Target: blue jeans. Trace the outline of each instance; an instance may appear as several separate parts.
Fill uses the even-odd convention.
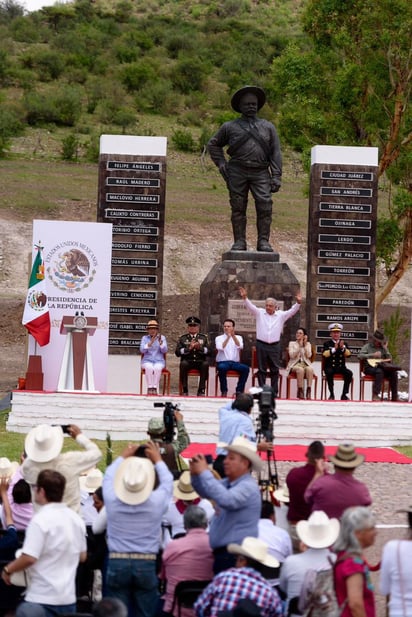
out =
[[[249,366],[238,362],[232,361],[222,361],[217,363],[217,367],[220,385],[221,393],[227,393],[228,389],[227,383],[227,379],[226,375],[227,371],[232,370],[239,372],[239,377],[238,382],[236,388],[236,392],[243,392],[249,375]]]
[[[106,577],[106,593],[108,597],[114,597],[123,601],[125,605],[129,607],[129,617],[154,617],[157,609],[159,596],[158,587],[158,579],[156,575],[156,561],[149,560],[109,558]]]
[[[24,601],[16,608],[16,617],[55,617],[56,615],[76,612],[76,605],[75,603],[68,605],[48,605]]]

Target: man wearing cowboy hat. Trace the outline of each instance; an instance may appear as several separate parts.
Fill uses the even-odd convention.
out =
[[[216,505],[215,513],[210,524],[209,536],[215,559],[214,568],[215,573],[234,565],[235,560],[227,549],[227,545],[232,542],[241,542],[246,536],[251,535],[257,537],[261,506],[261,496],[258,484],[251,474],[252,469],[259,472],[263,466],[257,451],[256,444],[241,436],[235,438],[231,444],[217,444],[228,451],[224,463],[225,478],[217,480],[210,469],[204,456],[200,454],[193,457],[190,463],[190,468],[193,487],[200,496],[213,500]]]
[[[239,393],[236,397],[234,401],[230,401],[219,409],[219,442],[230,443],[238,436],[242,435],[254,443],[257,440],[255,428],[251,416],[254,400],[252,395],[245,393]],[[217,456],[213,464],[214,470],[223,478],[225,474],[224,469],[224,462],[227,452],[225,448],[217,447]],[[258,451],[272,452],[273,448],[273,443],[263,438],[257,445]]]
[[[365,484],[356,479],[354,475],[355,469],[364,462],[364,455],[357,453],[353,444],[349,443],[339,444],[335,455],[328,457],[334,466],[334,474],[325,474],[323,461],[317,461],[315,473],[305,492],[304,497],[312,511],[323,510],[328,516],[340,519],[343,513],[348,507],[357,506],[369,506],[372,502],[369,491]]]
[[[208,378],[209,364],[207,359],[209,351],[209,343],[207,335],[199,332],[201,322],[199,318],[195,316],[189,316],[186,320],[188,332],[180,337],[176,345],[175,354],[180,360],[180,379],[182,390],[184,396],[188,395],[188,370],[195,369],[199,371],[199,380],[197,396],[205,396],[206,382]]]
[[[96,466],[103,455],[97,445],[84,435],[79,427],[73,424],[68,425],[67,432],[84,451],[72,451],[61,453],[64,440],[64,434],[61,426],[51,426],[44,423],[31,429],[25,438],[25,449],[27,456],[22,465],[22,473],[25,480],[30,484],[33,496],[38,473],[45,469],[53,469],[60,472],[66,479],[65,491],[63,501],[71,508],[78,512],[80,511],[80,494],[79,475]]]
[[[241,544],[233,543],[228,544],[228,552],[236,558],[235,567],[217,574],[212,581],[205,589],[194,604],[194,609],[197,617],[218,617],[222,611],[229,611],[235,608],[239,601],[246,598],[254,602],[261,610],[262,617],[279,617],[283,615],[283,608],[282,603],[276,590],[270,586],[265,576],[279,567],[279,561],[269,554],[267,544],[256,537],[245,537]]]
[[[349,388],[352,381],[353,375],[352,371],[346,367],[346,359],[350,357],[351,353],[347,345],[341,337],[343,326],[338,323],[333,323],[328,326],[331,338],[324,343],[322,355],[324,364],[323,369],[326,377],[330,395],[328,400],[335,400],[334,389],[334,374],[342,374],[344,378],[344,383],[341,396],[341,400],[349,400],[348,397]]]
[[[214,509],[211,503],[208,499],[201,499],[192,486],[189,470],[184,470],[178,479],[174,481],[173,499],[170,503],[167,511],[162,521],[162,527],[170,530],[170,533],[164,536],[163,546],[166,546],[170,541],[170,539],[185,533],[184,520],[184,514],[189,507],[193,505],[199,506],[205,513],[208,525],[214,513]]]
[[[200,506],[191,505],[184,511],[183,521],[186,534],[170,542],[164,551],[162,557],[161,579],[167,582],[163,608],[163,612],[170,613],[173,605],[174,591],[177,584],[181,581],[189,580],[206,581],[213,579],[213,554],[209,544],[208,534],[206,530],[208,523],[205,511]],[[186,610],[182,606],[181,617],[193,617],[193,611]],[[176,617],[180,616],[180,610],[175,604],[173,614]]]
[[[316,511],[311,514],[308,520],[299,521],[296,526],[296,532],[303,545],[303,549],[300,553],[287,557],[283,564],[280,575],[280,587],[287,597],[288,615],[295,616],[294,607],[289,602],[294,598],[299,598],[307,570],[331,570],[331,561],[335,556],[328,550],[336,540],[339,534],[340,524],[336,518],[329,518],[323,511]],[[297,611],[297,615],[302,614]]]
[[[282,159],[278,134],[273,124],[257,117],[257,112],[264,106],[266,99],[265,93],[261,88],[254,86],[244,86],[232,95],[231,107],[241,114],[240,118],[224,123],[218,131],[209,141],[208,148],[211,157],[226,182],[229,193],[231,209],[231,218],[234,240],[232,250],[247,250],[246,235],[246,215],[249,190],[252,194],[255,202],[258,238],[257,251],[274,252],[269,242],[272,217],[272,194],[281,189]],[[223,150],[225,146],[230,159],[227,161]]]
[[[144,457],[136,456],[139,444],[129,444],[122,453],[107,469],[103,479],[103,491],[107,517],[107,541],[109,553],[106,582],[106,595],[120,599],[140,617],[154,617],[159,597],[156,570],[156,560],[160,544],[161,521],[172,495],[174,478],[162,460],[158,445],[150,440],[144,447]],[[158,485],[155,489],[156,476],[158,480]]]
[[[384,379],[388,379],[391,390],[391,401],[398,401],[398,374],[396,368],[392,364],[392,356],[388,349],[388,344],[383,332],[376,329],[372,336],[372,340],[363,346],[358,354],[358,358],[365,361],[363,371],[366,375],[370,375],[374,377],[372,400],[377,401],[381,400],[379,396],[381,392],[382,384]],[[369,363],[368,360],[373,360],[374,362]]]

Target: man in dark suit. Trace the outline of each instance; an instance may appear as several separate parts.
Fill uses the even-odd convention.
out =
[[[334,374],[342,374],[344,378],[344,383],[341,400],[349,400],[347,395],[353,376],[353,372],[346,367],[346,359],[350,357],[351,353],[346,344],[341,337],[343,326],[338,323],[331,323],[329,327],[331,338],[324,343],[322,355],[324,359],[324,370],[328,385],[330,395],[328,400],[335,400],[334,389]]]

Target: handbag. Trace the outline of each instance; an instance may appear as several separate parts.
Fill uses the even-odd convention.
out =
[[[20,587],[27,587],[29,580],[29,574],[27,570],[22,570],[17,572],[13,572],[10,576],[10,581],[12,585]],[[20,557],[22,553],[22,549],[18,549],[15,554],[16,558]]]

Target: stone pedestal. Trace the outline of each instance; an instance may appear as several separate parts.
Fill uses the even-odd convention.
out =
[[[245,309],[239,294],[239,287],[245,287],[252,302],[264,307],[264,300],[268,297],[273,297],[279,302],[280,308],[287,310],[295,301],[295,297],[300,288],[299,283],[287,264],[280,262],[279,254],[249,251],[228,251],[222,255],[222,261],[214,266],[202,283],[200,289],[200,316],[202,323],[201,328],[202,332],[207,332],[213,344],[216,336],[223,333],[223,321],[228,317],[234,319],[236,323],[236,331],[244,337],[244,349],[242,360],[250,365],[251,359],[251,348],[255,343],[256,336],[255,321],[254,317]],[[286,350],[289,340],[295,339],[295,331],[302,319],[299,313],[286,322],[281,340],[282,350]]]

